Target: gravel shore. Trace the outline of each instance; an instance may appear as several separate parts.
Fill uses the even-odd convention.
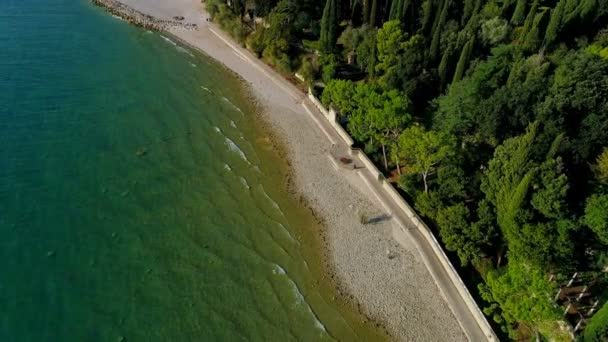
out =
[[[184,16],[184,23],[196,25],[197,30],[186,30],[180,27],[168,27],[170,33],[214,58],[239,75],[251,86],[251,90],[264,110],[262,116],[285,146],[292,169],[292,188],[305,198],[316,214],[325,224],[324,235],[325,253],[330,275],[339,286],[338,291],[349,298],[372,320],[385,327],[391,336],[397,341],[466,341],[466,337],[432,277],[426,268],[414,244],[394,239],[395,223],[385,212],[355,172],[344,169],[336,169],[328,157],[332,147],[330,142],[301,105],[306,96],[287,83],[274,77],[268,67],[251,60],[251,55],[244,51],[236,51],[226,44],[234,44],[213,25],[208,22],[202,4],[196,0],[119,0],[124,4],[136,10],[161,20],[169,20],[176,16]],[[364,214],[378,222],[365,225],[360,223],[360,214]]]

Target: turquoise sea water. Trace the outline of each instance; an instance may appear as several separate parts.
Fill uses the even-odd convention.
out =
[[[275,148],[255,122],[254,108],[245,98],[239,81],[206,57],[180,47],[166,37],[128,25],[83,0],[0,0],[0,341],[171,341],[248,340],[261,341],[372,340],[382,337],[335,296],[322,276],[314,233],[317,227],[309,212],[290,198],[284,188],[285,170]]]

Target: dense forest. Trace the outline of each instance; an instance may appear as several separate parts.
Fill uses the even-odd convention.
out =
[[[398,187],[440,238],[488,318],[505,339],[571,340],[571,334],[584,341],[608,341],[608,180],[608,0],[246,0],[207,0],[207,7],[214,20],[256,54],[285,74],[298,72],[326,104],[334,107],[340,114],[341,123]]]

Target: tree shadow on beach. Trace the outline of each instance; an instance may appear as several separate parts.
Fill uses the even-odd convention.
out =
[[[381,223],[382,222],[390,220],[392,216],[387,214],[383,214],[375,217],[372,217],[367,220],[367,224],[372,224],[372,225]]]

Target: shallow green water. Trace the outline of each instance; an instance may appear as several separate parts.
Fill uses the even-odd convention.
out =
[[[211,60],[180,47],[161,35],[134,28],[81,0],[0,0],[0,341],[164,341],[251,340],[261,341],[378,339],[376,331],[361,323],[361,318],[333,298],[331,287],[322,280],[314,238],[315,225],[309,212],[285,194],[283,164],[265,135],[255,124],[254,109],[242,95],[241,83]]]

